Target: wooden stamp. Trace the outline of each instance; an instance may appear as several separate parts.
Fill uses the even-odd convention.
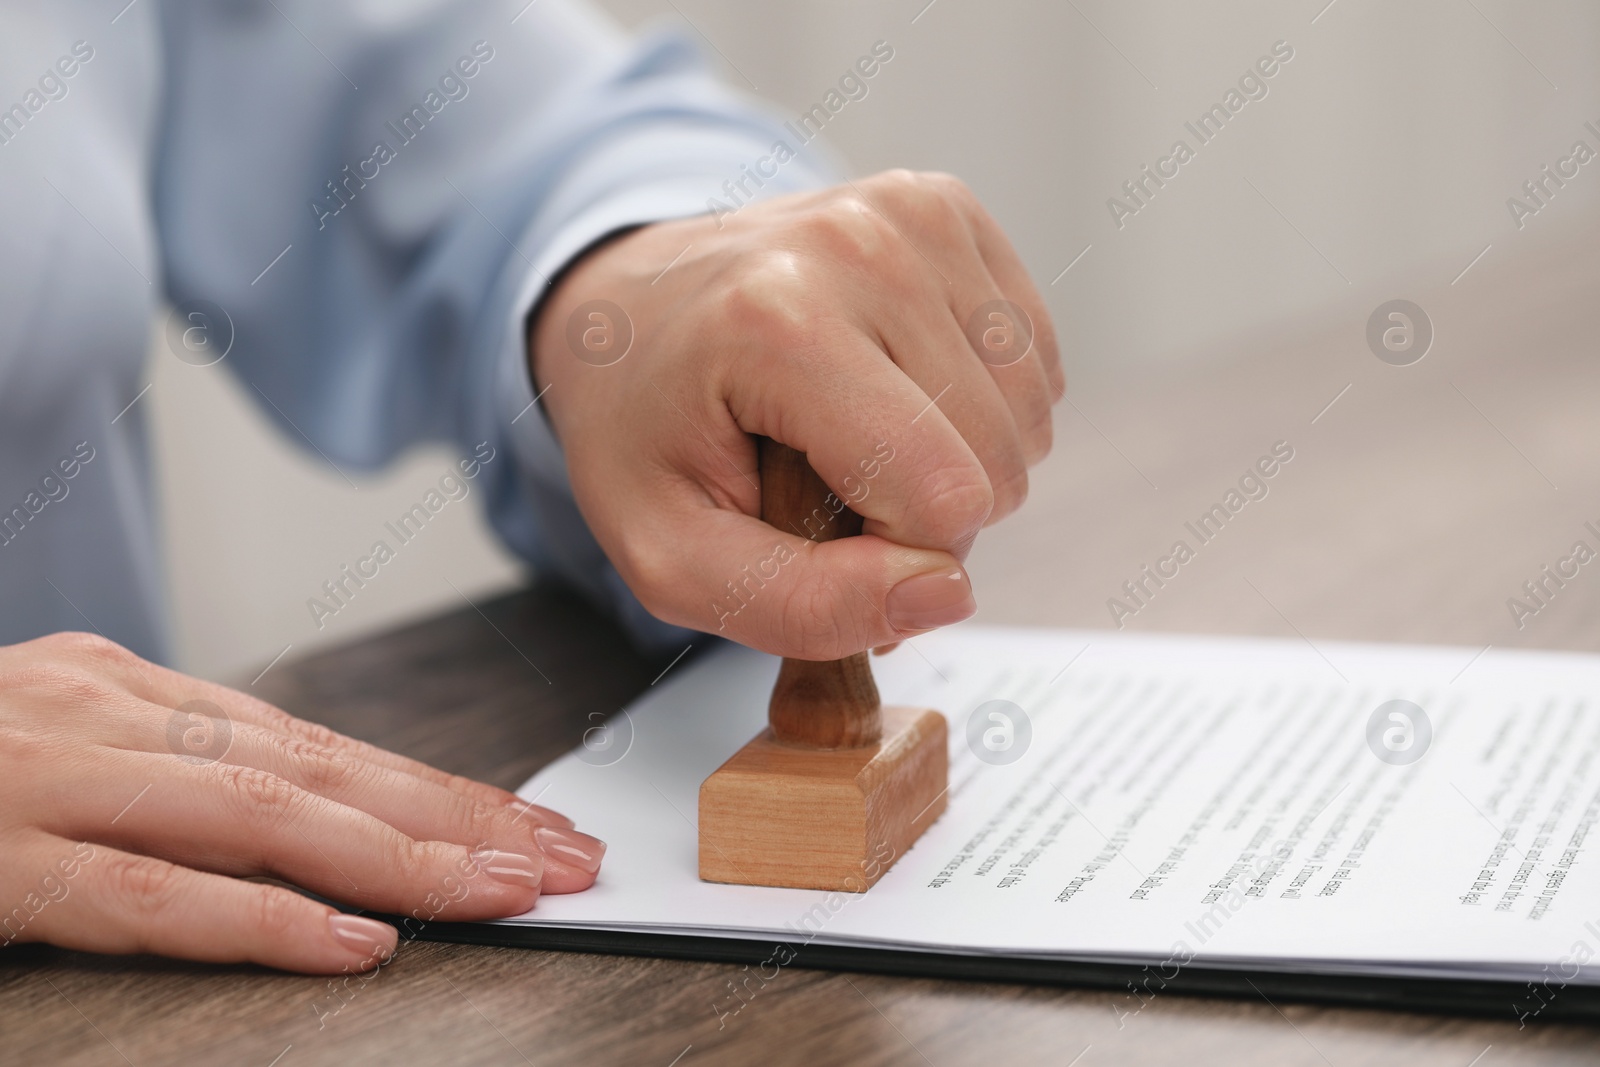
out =
[[[702,880],[726,883],[861,892],[873,885],[945,809],[948,775],[947,722],[939,712],[922,708],[881,707],[866,652],[840,660],[815,662],[785,658],[769,704],[769,726],[703,782],[699,796],[699,873]],[[762,520],[819,542],[860,533],[861,519],[835,498],[799,452],[765,438],[761,442]]]

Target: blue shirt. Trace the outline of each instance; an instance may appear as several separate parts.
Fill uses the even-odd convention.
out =
[[[0,644],[65,629],[95,630],[157,661],[169,654],[142,389],[148,330],[164,299],[174,304],[166,346],[190,363],[220,359],[286,435],[343,469],[371,470],[420,440],[455,441],[466,455],[495,450],[476,478],[496,532],[524,560],[577,582],[649,641],[675,637],[644,613],[606,561],[573,503],[563,459],[532,393],[524,323],[554,273],[597,239],[626,226],[705,212],[780,141],[801,155],[755,191],[759,196],[816,185],[822,173],[785,125],[715,83],[686,44],[668,35],[630,41],[592,8],[562,0],[227,0],[0,0],[0,612]]]

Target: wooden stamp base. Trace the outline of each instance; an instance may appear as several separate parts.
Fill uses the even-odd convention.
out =
[[[945,810],[948,767],[947,724],[940,712],[919,708],[883,707],[883,740],[861,748],[825,750],[779,744],[768,729],[741,749],[703,782],[699,796],[699,875],[702,880],[725,883],[861,892],[872,886]]]

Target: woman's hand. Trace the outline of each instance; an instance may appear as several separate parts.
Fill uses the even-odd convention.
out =
[[[897,171],[833,189],[751,204],[734,213],[652,225],[605,244],[578,263],[547,300],[531,330],[534,376],[564,449],[577,502],[599,543],[646,608],[665,621],[716,633],[773,653],[813,659],[835,658],[966,618],[976,609],[962,562],[982,526],[1018,508],[1026,494],[1027,468],[1050,451],[1052,403],[1065,389],[1053,329],[1042,301],[1006,237],[965,186],[950,176]],[[759,521],[758,465],[752,435],[766,435],[801,451],[839,499],[865,518],[864,536],[818,544],[807,539],[832,518],[821,513],[803,529],[778,531]]]
[[[342,913],[288,889],[242,878],[265,875],[350,904],[426,921],[470,920],[519,914],[533,907],[540,893],[571,893],[592,885],[605,847],[556,812],[520,801],[512,793],[443,772],[295,718],[255,698],[151,664],[106,639],[83,634],[59,634],[0,649],[0,945],[34,940],[99,953],[145,952],[215,962],[247,961],[318,974],[377,967],[395,950],[397,932],[386,923]]]

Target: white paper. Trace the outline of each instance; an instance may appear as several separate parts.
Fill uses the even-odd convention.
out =
[[[670,673],[580,750],[547,767],[519,792],[569,814],[610,845],[600,881],[586,893],[541,899],[534,911],[507,922],[980,954],[1315,971],[1600,983],[1600,860],[1587,840],[1600,820],[1600,657],[1588,655],[958,627],[928,635],[873,663],[884,702],[939,708],[951,721],[951,786],[947,813],[864,895],[706,884],[697,878],[696,799],[701,781],[762,728],[778,661],[731,645]],[[1024,710],[1033,734],[1023,756],[1007,766],[980,762],[968,740],[968,719],[982,703],[1007,699]],[[1397,698],[1423,708],[1433,732],[1420,760],[1401,766],[1380,760],[1367,734],[1375,708]]]

